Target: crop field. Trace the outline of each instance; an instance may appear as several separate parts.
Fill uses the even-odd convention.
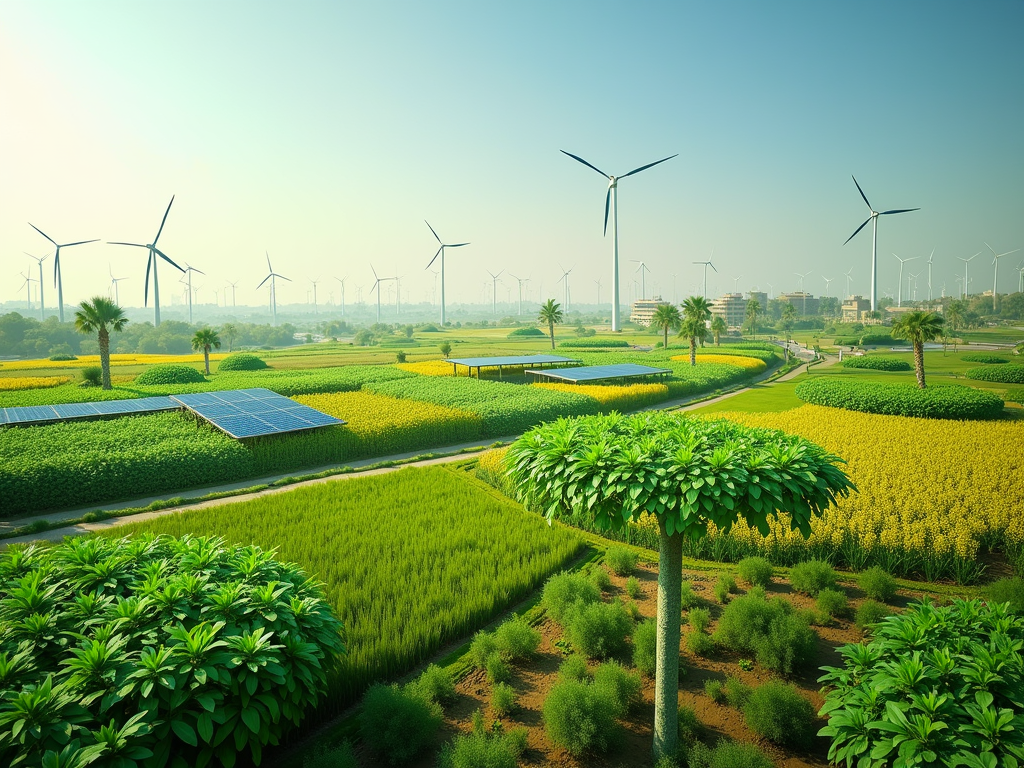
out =
[[[76,360],[58,361],[46,359],[35,359],[0,362],[0,372],[46,369],[80,369],[86,367],[99,365],[100,361],[99,355],[79,355]],[[170,363],[181,364],[205,362],[203,354],[183,355],[110,354],[111,367],[148,365]],[[218,361],[226,357],[228,353],[210,353],[211,362]]]
[[[580,385],[561,383],[539,383],[532,386],[555,391],[567,392],[587,396],[599,403],[602,411],[616,410],[620,411],[635,410],[657,404],[669,398],[669,385],[658,383],[643,383],[623,385]]]
[[[568,528],[549,528],[545,521],[464,474],[441,467],[409,468],[391,474],[325,483],[258,499],[195,512],[179,513],[117,529],[116,536],[137,532],[222,536],[233,544],[255,544],[275,551],[278,558],[295,563],[325,584],[325,594],[345,623],[349,651],[338,674],[330,682],[328,714],[351,702],[373,680],[396,677],[430,656],[444,644],[469,633],[530,592],[548,576],[583,550],[581,539]]]
[[[69,376],[43,376],[15,377],[0,377],[0,392],[7,391],[13,391],[48,388],[62,385],[67,383],[73,379]]]

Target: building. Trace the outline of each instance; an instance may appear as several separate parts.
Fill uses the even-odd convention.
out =
[[[763,315],[767,313],[769,299],[767,293],[762,291],[749,291],[747,294],[747,300],[756,300],[760,307],[760,313]]]
[[[870,300],[866,299],[859,295],[855,295],[843,300],[841,308],[842,322],[847,323],[862,322],[866,319],[865,314],[871,311]]]
[[[800,291],[795,292],[785,293],[779,294],[778,299],[789,303],[793,305],[798,314],[804,316],[810,316],[819,314],[819,299],[808,293]]]
[[[654,314],[659,306],[670,304],[660,297],[656,297],[651,299],[643,299],[635,301],[632,305],[630,317],[631,322],[641,326],[648,327],[651,325]]]
[[[748,300],[740,293],[729,293],[709,303],[713,317],[722,317],[729,328],[741,328],[745,320]]]

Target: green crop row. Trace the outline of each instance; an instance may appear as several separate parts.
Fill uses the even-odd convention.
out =
[[[1003,401],[992,393],[969,387],[956,385],[936,386],[920,389],[915,384],[895,384],[841,380],[834,377],[816,377],[803,382],[795,387],[795,395],[803,401],[819,405],[877,414],[946,419],[990,419],[999,417],[1003,409]]]
[[[965,373],[966,377],[973,380],[1001,383],[1024,384],[1024,365],[1008,365],[986,365],[981,367],[968,369]]]
[[[907,371],[912,370],[912,365],[903,359],[869,355],[861,356],[847,357],[843,362],[843,368],[867,369],[891,372]]]
[[[328,679],[330,704],[322,714],[329,715],[353,701],[370,682],[398,677],[451,641],[464,637],[537,587],[549,574],[568,563],[582,548],[579,536],[568,528],[549,528],[545,521],[468,476],[441,467],[408,468],[395,473],[319,484],[286,493],[194,512],[170,515],[126,527],[127,531],[222,536],[230,543],[253,544],[276,551],[277,558],[294,563],[325,584],[324,593],[346,627],[348,652],[336,673]]]

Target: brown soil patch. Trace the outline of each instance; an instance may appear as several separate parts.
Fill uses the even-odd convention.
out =
[[[554,766],[558,768],[646,768],[652,764],[650,752],[654,711],[652,679],[644,678],[643,701],[623,721],[617,745],[608,754],[593,754],[577,759],[547,741],[542,718],[543,704],[566,654],[555,644],[562,636],[561,627],[546,618],[538,627],[543,636],[536,658],[515,667],[511,683],[517,695],[518,711],[501,719],[503,728],[527,728],[529,745],[520,762],[522,766]],[[679,702],[694,708],[705,730],[704,739],[712,745],[722,738],[757,743],[780,768],[828,768],[827,755],[829,740],[816,736],[810,749],[802,752],[784,749],[754,735],[746,726],[742,713],[726,705],[713,702],[704,692],[705,681],[736,676],[754,688],[775,676],[757,665],[751,672],[740,668],[741,655],[721,651],[708,660],[687,653],[684,645],[680,652],[686,668],[681,671]],[[489,703],[492,687],[482,671],[474,671],[457,684],[458,699],[446,708],[441,742],[472,730],[472,715],[481,709],[488,727],[496,720]],[[810,668],[790,681],[819,709],[823,702],[817,681],[820,666],[840,664],[836,648],[846,643],[859,642],[864,636],[850,618],[839,620],[828,626],[816,626],[819,653]],[[634,601],[626,595],[626,578],[610,574],[613,588],[605,594],[608,601],[617,597],[627,604],[634,602],[644,617],[656,616],[657,564],[641,562],[635,575],[641,584],[642,595]],[[710,602],[713,632],[724,607],[716,603],[713,592],[718,572],[683,571],[696,593]],[[814,608],[814,599],[793,592],[786,580],[776,580],[769,588],[769,594],[783,595],[798,608]],[[851,616],[865,597],[853,584],[845,584],[844,589],[850,598]],[[359,764],[371,768],[385,768],[386,763],[362,752]],[[918,595],[901,589],[893,604],[901,608]],[[429,753],[413,764],[417,768],[431,768],[437,759]],[[615,659],[631,667],[630,655],[626,653]],[[690,627],[683,625],[683,645]]]

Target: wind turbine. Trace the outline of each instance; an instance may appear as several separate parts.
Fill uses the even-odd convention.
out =
[[[40,258],[26,252],[23,252],[37,262],[39,278],[38,279],[40,310],[40,320],[44,319],[44,313],[45,309],[44,300],[44,285],[42,263],[49,257],[49,253]]]
[[[678,155],[673,155],[635,169],[619,177],[607,174],[580,157],[563,150],[559,150],[563,153],[597,172],[609,181],[606,197],[604,224],[604,234],[607,235],[609,212],[611,213],[612,227],[612,331],[620,331],[619,306],[618,244],[617,207],[617,185],[620,180],[671,159]]]
[[[879,215],[886,215],[897,214],[919,210],[919,208],[905,209],[895,209],[879,212],[874,210],[854,176],[853,179],[870,212],[870,216],[844,243],[844,245],[854,238],[870,221],[873,225],[872,265],[871,270],[871,310],[875,311],[877,307],[877,224]]]
[[[157,233],[151,244],[142,244],[123,242],[114,242],[108,243],[144,248],[148,250],[147,268],[144,289],[144,305],[148,305],[148,292],[150,271],[152,270],[154,294],[154,325],[159,327],[160,321],[159,288],[157,272],[158,256],[182,272],[186,271],[175,263],[165,254],[156,247],[159,238],[174,200],[173,194],[166,210]]]
[[[440,256],[441,295],[440,310],[441,325],[444,326],[446,321],[445,304],[445,282],[444,263],[445,249],[449,247],[462,247],[471,243],[444,244],[426,219],[425,222],[440,245],[439,249],[435,255],[428,264],[426,269],[429,269],[436,259]]]
[[[830,283],[835,279],[822,276],[822,278],[826,283],[826,292],[825,296],[828,297],[830,296]]]
[[[773,284],[769,283],[767,283],[767,284],[769,288],[769,299],[770,301],[773,297]]]
[[[737,276],[732,278],[734,281],[734,293],[738,292],[738,281],[744,276],[740,275],[742,276]]]
[[[28,310],[31,310],[31,283],[37,281],[25,273],[18,273],[23,277],[24,281],[22,287],[26,287],[27,301],[27,306]]]
[[[64,323],[64,310],[62,288],[62,280],[60,268],[59,256],[61,248],[71,247],[99,241],[96,239],[59,244],[37,227],[29,223],[30,226],[55,246],[54,263],[54,279],[58,294],[58,314],[60,323]]]
[[[373,273],[375,280],[370,292],[370,293],[377,292],[377,322],[380,323],[380,304],[381,294],[380,283],[396,279],[392,277],[379,278],[371,263],[371,270]]]
[[[345,312],[345,283],[348,278],[348,274],[345,278],[335,278],[341,285],[341,314],[344,318]]]
[[[897,306],[902,307],[902,283],[903,267],[905,263],[911,260],[915,260],[920,257],[910,257],[906,259],[900,258],[895,253],[891,254],[900,261],[899,284]]]
[[[916,302],[917,279],[920,275],[920,273],[915,274],[911,273],[908,273],[908,290],[911,294],[911,300]],[[911,293],[910,285],[911,281],[913,281],[913,288]]]
[[[290,281],[290,279],[273,271],[269,257],[269,253],[265,251],[268,267],[268,274],[257,287],[256,291],[269,280],[270,282],[270,294],[272,317],[272,323],[276,326],[277,319],[276,312],[276,278],[279,278]]]
[[[1018,292],[1024,293],[1024,264],[1020,264],[1016,269],[1019,273],[1019,279]]]
[[[232,292],[232,307],[236,307],[236,291],[237,281],[233,282],[229,281],[226,283],[231,286]],[[226,295],[225,297],[225,304],[226,302]]]
[[[692,263],[696,265],[703,265],[703,288],[702,295],[705,299],[707,296],[707,268],[710,266],[717,274],[717,269],[710,260],[702,262],[698,260]],[[713,250],[711,257],[713,260]]]
[[[529,278],[523,279],[518,277],[511,273],[509,273],[512,278],[517,280],[519,292],[518,303],[518,313],[521,317],[522,313],[522,292],[523,284],[529,282]]]
[[[575,265],[567,271],[559,265],[559,269],[562,269],[562,274],[558,281],[564,281],[564,310],[567,314],[569,312],[570,298],[570,294],[568,277]]]
[[[645,262],[640,260],[631,260],[632,263],[636,263],[639,265],[636,271],[641,273],[641,298],[646,300],[645,274],[650,271]]]
[[[979,255],[981,255],[981,251],[969,258],[957,257],[957,259],[965,262],[965,270],[963,284],[963,300],[969,297],[969,289],[968,268],[969,262]]]
[[[852,280],[852,272],[853,268],[851,267],[844,275],[846,278],[846,296],[848,297],[852,296],[850,285]]]
[[[600,280],[594,280],[597,287],[597,304],[600,305],[600,293],[602,284]]]
[[[184,276],[187,280],[188,298],[188,321],[191,326],[193,320],[193,312],[192,314],[193,299],[192,273],[205,274],[204,272],[192,267],[186,261],[186,268],[184,271]],[[195,290],[196,294],[198,294],[198,289]]]
[[[108,262],[108,269],[111,279],[111,286],[113,290],[113,297],[115,304],[120,305],[118,283],[127,277],[114,277],[112,270]]]
[[[928,286],[928,300],[930,303],[933,299],[932,278],[932,272],[934,249],[933,249],[927,261],[928,272],[927,276]]]
[[[503,274],[504,270],[500,271],[497,274],[489,272],[489,270],[484,270],[492,277],[492,314],[496,315],[496,284],[500,275]]]
[[[998,260],[1003,256],[1018,252],[1019,248],[1005,253],[997,254],[991,246],[986,242],[985,244],[993,254],[994,273],[993,292],[993,311],[996,311],[997,301],[997,289],[998,267]]]
[[[313,297],[314,311],[314,315],[318,315],[317,289],[317,286],[320,280],[319,276],[315,279],[309,279],[312,285]]]
[[[800,292],[803,296],[802,301],[802,309],[801,314],[806,317],[806,293],[804,292],[803,281],[805,277],[810,275],[813,271],[810,271],[806,273],[795,273],[800,279]]]

